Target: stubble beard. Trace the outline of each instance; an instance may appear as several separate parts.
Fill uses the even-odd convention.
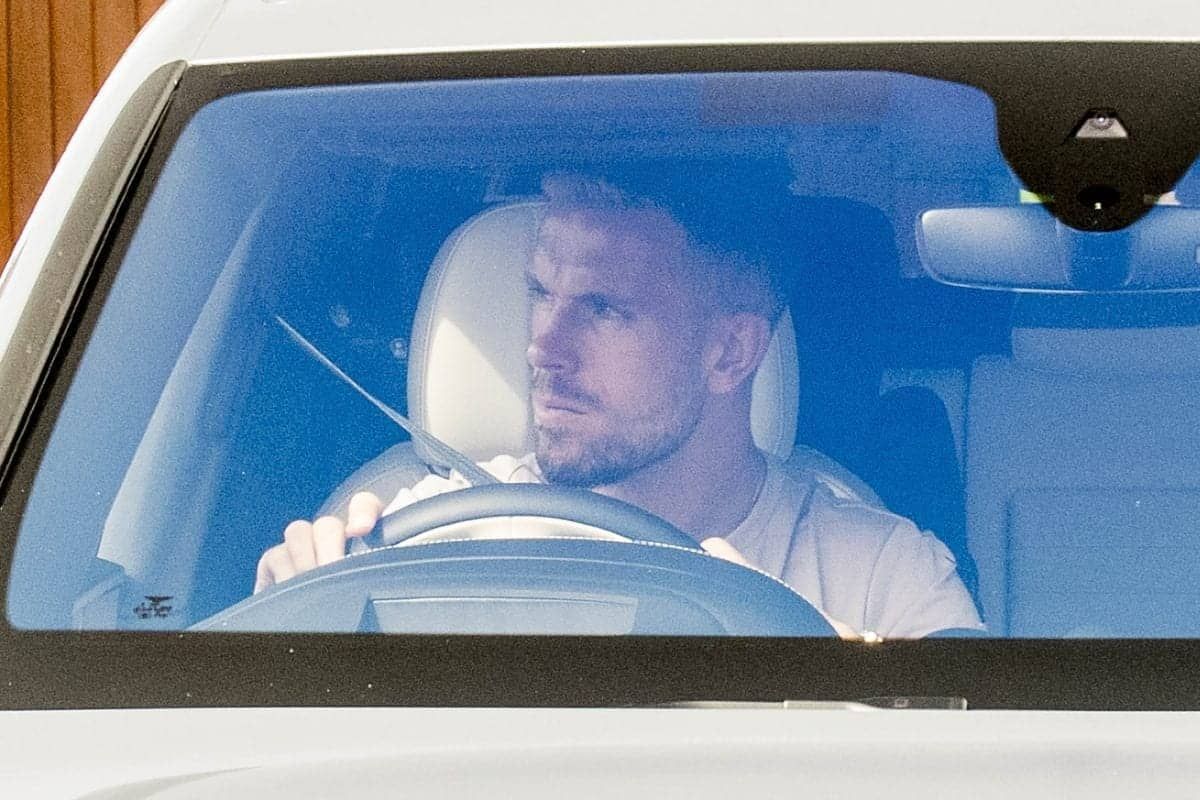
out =
[[[700,421],[704,401],[701,391],[688,391],[685,385],[680,385],[656,407],[635,415],[607,415],[606,431],[596,436],[559,427],[536,425],[536,455],[539,467],[548,483],[572,487],[591,488],[619,483],[639,471],[662,461],[677,451],[692,435]],[[591,413],[601,413],[601,408]]]

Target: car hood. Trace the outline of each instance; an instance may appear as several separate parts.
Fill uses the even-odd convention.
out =
[[[1107,713],[1087,712],[818,710],[771,708],[743,709],[200,709],[0,713],[0,739],[9,743],[0,757],[0,783],[4,796],[30,798],[239,798],[394,797],[399,789],[407,798],[520,796],[526,798],[644,796],[729,797],[738,792],[774,796],[803,787],[816,797],[928,796],[931,786],[944,795],[1092,797],[1181,794],[1192,788],[1200,728],[1193,713]]]

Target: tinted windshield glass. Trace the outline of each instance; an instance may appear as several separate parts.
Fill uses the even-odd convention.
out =
[[[1079,234],[1061,225],[1018,183],[998,150],[992,100],[973,87],[886,73],[782,73],[487,80],[281,89],[229,95],[200,109],[175,142],[133,231],[47,447],[23,516],[8,594],[8,617],[16,627],[494,633],[642,633],[918,637],[947,631],[998,636],[1193,636],[1194,558],[1184,536],[1196,514],[1198,327],[1187,180],[1128,232]]]

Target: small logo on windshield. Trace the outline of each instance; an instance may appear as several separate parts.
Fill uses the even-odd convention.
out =
[[[173,599],[173,596],[145,596],[145,602],[141,603],[135,607],[134,612],[139,619],[163,619],[168,617],[171,613],[173,606],[166,604],[169,601]]]

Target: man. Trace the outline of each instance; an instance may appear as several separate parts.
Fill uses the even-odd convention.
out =
[[[756,448],[750,428],[751,381],[767,349],[782,303],[765,267],[681,224],[681,208],[629,195],[603,181],[559,175],[545,182],[546,209],[527,276],[531,301],[531,330],[527,358],[532,374],[536,452],[522,458],[502,456],[483,466],[504,481],[538,481],[582,487],[634,504],[673,523],[714,555],[754,566],[783,579],[847,632],[918,637],[940,629],[983,627],[945,546],[901,517],[840,496],[816,474],[795,474]],[[333,517],[294,522],[284,531],[284,542],[266,551],[259,564],[255,591],[344,556],[348,540],[367,534],[381,515],[421,498],[466,485],[457,475],[425,479],[389,503],[366,492],[351,499],[347,523]]]

